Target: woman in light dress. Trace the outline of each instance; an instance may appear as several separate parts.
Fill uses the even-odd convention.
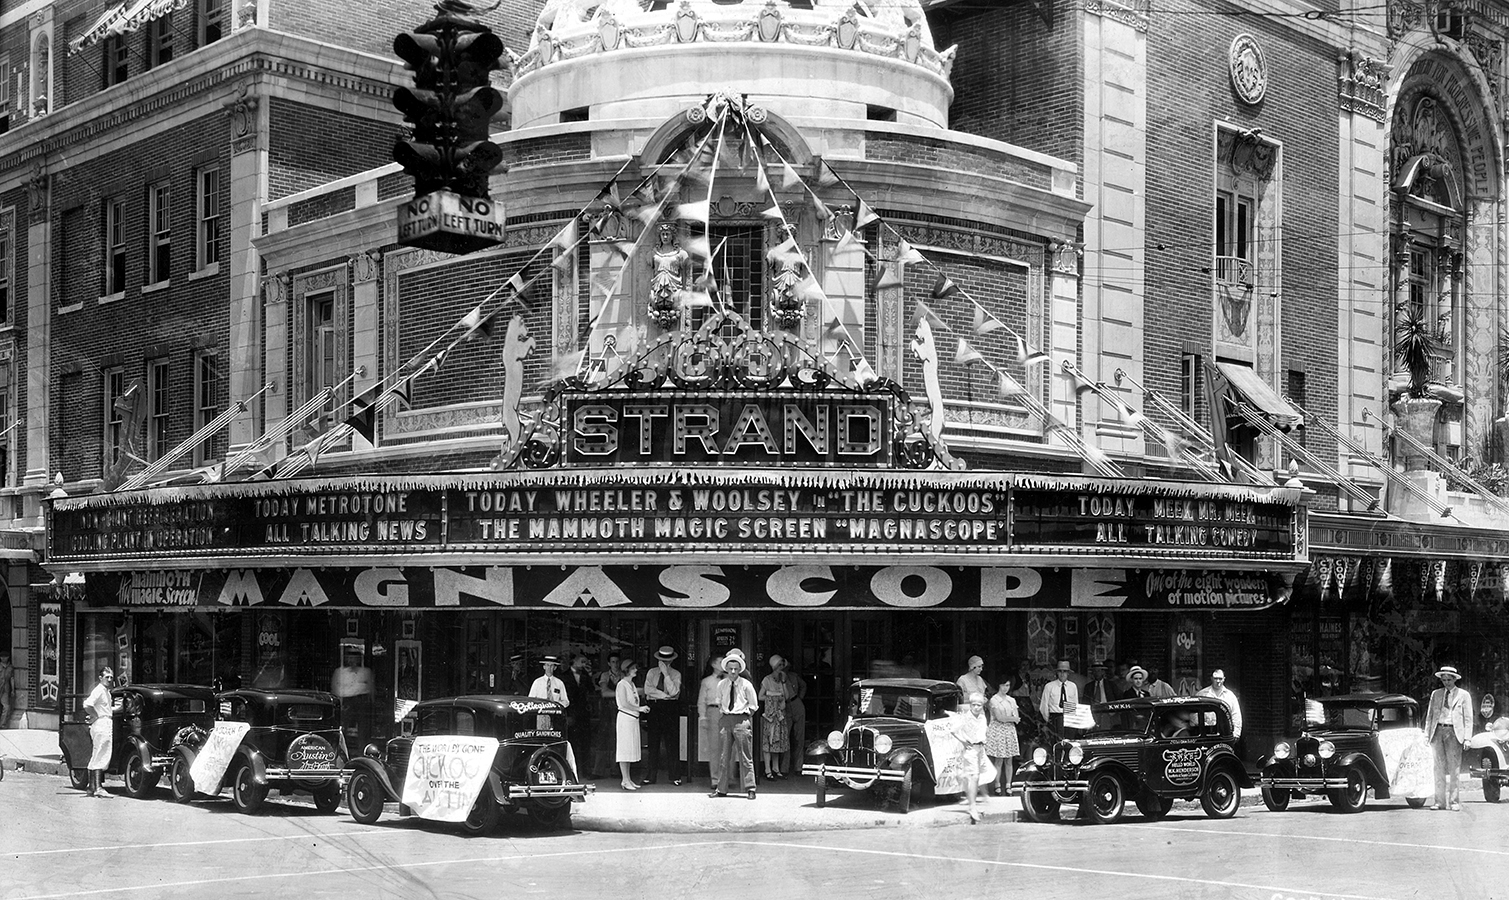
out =
[[[633,780],[630,773],[631,765],[641,760],[641,716],[650,709],[644,704],[634,683],[639,667],[637,663],[626,659],[621,665],[621,677],[616,688],[616,760],[619,764],[622,776],[621,787],[625,790],[636,790],[640,788]]]
[[[980,779],[991,775],[990,763],[985,753],[985,742],[988,726],[984,713],[985,701],[983,694],[971,693],[968,697],[968,709],[950,717],[950,731],[963,744],[957,760],[959,774],[964,783],[964,794],[972,824],[977,824],[981,817],[976,807]]]
[[[998,773],[991,793],[999,796],[1010,793],[1014,758],[1020,754],[1017,730],[1021,717],[1016,700],[1012,695],[1012,678],[1003,677],[996,692],[990,699],[987,705],[988,727],[986,737],[986,752]]]
[[[768,662],[773,671],[762,679],[759,692],[762,719],[761,744],[765,778],[769,780],[783,778],[787,753],[790,748],[790,727],[787,711],[789,687],[785,674],[785,659],[773,653]]]

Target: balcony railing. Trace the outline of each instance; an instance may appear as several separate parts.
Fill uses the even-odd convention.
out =
[[[1232,256],[1216,256],[1215,277],[1216,281],[1225,284],[1250,288],[1254,285],[1252,263],[1244,258]]]

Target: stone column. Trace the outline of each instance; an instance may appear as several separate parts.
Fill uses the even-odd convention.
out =
[[[229,381],[229,401],[232,405],[256,393],[264,385],[261,338],[261,262],[252,241],[261,234],[261,208],[267,185],[268,154],[263,138],[269,126],[267,105],[260,103],[251,82],[242,82],[235,97],[226,104],[231,134],[228,223]],[[228,456],[245,447],[262,429],[258,427],[255,407],[250,414],[237,417],[230,423]],[[287,397],[286,379],[275,383],[276,396]]]
[[[27,436],[26,466],[23,483],[29,486],[45,486],[51,479],[49,452],[51,382],[51,255],[52,251],[49,178],[40,162],[33,172],[28,188],[27,229],[27,310],[26,364]],[[39,514],[39,510],[33,511],[28,503],[27,517]]]
[[[380,338],[378,327],[379,315],[379,297],[377,276],[381,254],[376,249],[358,253],[348,259],[352,282],[353,370],[364,370],[365,374],[357,377],[353,383],[352,396],[358,396],[387,375],[379,366]],[[353,433],[353,450],[361,451],[373,449],[373,445],[360,435]]]

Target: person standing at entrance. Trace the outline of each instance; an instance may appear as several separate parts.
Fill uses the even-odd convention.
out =
[[[1021,718],[1016,700],[1012,695],[1012,680],[1009,676],[1001,679],[996,694],[990,698],[986,707],[987,711],[988,726],[985,740],[987,755],[996,767],[997,775],[991,792],[997,796],[1010,795],[1014,758],[1020,754],[1017,728]]]
[[[777,654],[772,654],[768,661],[772,671],[761,682],[759,693],[762,712],[761,749],[765,776],[767,780],[774,780],[782,777],[789,746],[790,732],[787,711],[788,684],[785,674],[785,659]]]
[[[722,759],[720,777],[710,797],[723,797],[728,795],[728,783],[739,764],[743,766],[743,783],[748,799],[756,799],[755,778],[753,763],[753,735],[752,716],[760,708],[754,685],[740,675],[746,668],[743,652],[736,648],[728,651],[724,658],[724,668],[728,676],[719,690],[720,719],[719,734]]]
[[[590,754],[593,721],[595,687],[587,657],[579,653],[573,656],[565,681],[567,694],[570,699],[570,706],[568,710],[566,735],[574,756],[578,776],[592,765]]]
[[[642,785],[655,784],[663,752],[665,758],[665,768],[671,783],[678,786],[682,784],[679,732],[679,705],[682,685],[682,674],[671,665],[680,655],[671,646],[661,646],[655,654],[657,665],[645,675],[645,697],[649,705],[649,712],[646,720],[649,742],[649,755]]]
[[[1066,658],[1058,661],[1055,673],[1057,679],[1044,685],[1039,704],[1039,710],[1044,718],[1058,735],[1065,737],[1078,733],[1078,729],[1065,727],[1065,716],[1074,713],[1079,702],[1078,688],[1070,678],[1071,672],[1070,663]]]
[[[1460,675],[1454,666],[1443,666],[1434,674],[1444,685],[1434,690],[1430,697],[1424,724],[1433,750],[1435,763],[1435,791],[1433,809],[1461,810],[1459,795],[1459,777],[1463,744],[1470,738],[1472,727],[1471,699],[1467,691],[1456,686]]]
[[[558,657],[551,655],[543,656],[541,662],[544,673],[534,681],[527,695],[532,698],[553,700],[559,703],[569,711],[571,704],[564,681],[555,675],[559,665]]]
[[[524,679],[524,666],[525,658],[522,653],[516,653],[511,655],[508,661],[508,668],[499,679],[498,692],[505,695],[518,695],[526,693],[526,685]]]
[[[0,729],[8,729],[14,706],[15,682],[11,656],[10,651],[0,651]]]
[[[788,689],[787,714],[790,725],[790,747],[787,757],[787,764],[783,774],[789,776],[799,772],[805,748],[805,705],[804,701],[807,691],[807,685],[802,676],[788,668],[786,672]]]
[[[958,678],[956,682],[965,697],[975,693],[987,696],[991,693],[989,685],[982,675],[984,660],[978,656],[971,656],[967,662],[967,671]]]
[[[639,785],[634,782],[631,775],[631,765],[641,760],[641,716],[649,711],[649,707],[641,702],[639,693],[634,683],[639,667],[633,660],[624,660],[621,666],[622,675],[616,687],[616,702],[617,714],[615,758],[619,765],[622,777],[621,786],[624,790],[639,790]]]
[[[1234,740],[1240,741],[1243,728],[1243,720],[1238,697],[1233,691],[1225,686],[1225,677],[1223,669],[1216,669],[1211,672],[1211,684],[1199,690],[1196,696],[1212,697],[1220,700],[1228,707]]]
[[[365,747],[370,737],[373,709],[374,678],[372,670],[364,664],[363,654],[359,647],[345,647],[343,651],[343,664],[332,673],[331,692],[338,700],[343,731],[350,747]]]
[[[1152,696],[1148,684],[1148,672],[1139,665],[1134,664],[1129,668],[1127,676],[1130,685],[1122,695],[1122,699],[1148,698]]]
[[[718,737],[720,713],[719,688],[727,677],[723,669],[723,659],[720,655],[709,661],[710,674],[701,680],[698,693],[699,729],[698,736],[699,760],[709,764],[710,786],[716,789],[721,771],[722,755]]]
[[[89,727],[92,744],[92,751],[88,766],[90,773],[90,784],[86,796],[108,799],[114,799],[104,788],[104,781],[113,753],[113,716],[122,711],[123,701],[112,700],[111,689],[113,685],[114,673],[112,668],[105,666],[100,669],[97,683],[85,701],[84,714]]]
[[[1086,685],[1082,693],[1089,704],[1105,703],[1119,698],[1122,689],[1109,677],[1107,664],[1103,662],[1098,662],[1091,665],[1091,679]]]

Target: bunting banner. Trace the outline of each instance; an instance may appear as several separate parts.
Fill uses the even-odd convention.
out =
[[[877,291],[901,287],[903,283],[902,279],[897,275],[889,264],[881,264],[879,275],[873,287]]]
[[[1019,334],[1015,338],[1017,344],[1018,360],[1025,368],[1048,362],[1048,354],[1031,346]]]
[[[1000,384],[999,391],[1001,397],[1006,398],[1023,395],[1027,393],[1025,388],[1019,383],[1009,374],[1003,371],[997,370],[999,377]]]
[[[897,262],[908,265],[920,265],[925,263],[926,261],[922,254],[904,240],[899,240],[897,246]]]
[[[960,337],[958,340],[955,361],[956,363],[966,365],[985,362],[982,354],[969,345],[964,338]]]
[[[956,284],[944,274],[940,272],[932,288],[931,294],[934,299],[939,300],[948,298],[958,293],[959,290]]]
[[[1331,556],[1322,556],[1317,558],[1316,563],[1317,584],[1320,596],[1323,600],[1329,592],[1332,582],[1334,561]]]
[[[1338,596],[1344,596],[1350,581],[1353,562],[1351,558],[1344,556],[1337,556],[1335,566],[1335,577]]]
[[[875,214],[868,204],[861,198],[856,197],[856,209],[854,230],[859,230],[879,220],[879,216]]]
[[[770,184],[763,164],[756,165],[756,193],[760,196],[766,196],[772,193]]]
[[[708,201],[704,200],[690,203],[683,203],[678,206],[677,215],[679,219],[699,222],[706,226],[709,219],[710,205]]]
[[[1435,596],[1438,601],[1443,600],[1445,596],[1446,574],[1446,560],[1439,560],[1432,563],[1432,574],[1434,585]]]
[[[829,187],[840,183],[840,178],[826,161],[820,161],[818,168],[818,175],[817,182],[820,187]]]
[[[1005,327],[1003,323],[987,312],[983,306],[976,301],[973,305],[974,311],[973,331],[975,335],[981,336]]]
[[[1469,574],[1470,580],[1470,590],[1469,597],[1475,597],[1484,568],[1484,563],[1481,561],[1475,561],[1470,564]]]
[[[789,190],[802,185],[802,180],[790,163],[782,159],[782,190]]]
[[[840,238],[832,251],[832,255],[836,257],[844,253],[852,248],[861,246],[860,240],[856,235],[854,231],[846,231]]]
[[[375,438],[375,405],[369,404],[364,406],[345,420],[346,424],[359,434],[369,443],[373,443]],[[306,445],[306,449],[315,447],[319,442],[319,438],[317,437]],[[310,463],[315,462],[315,454],[310,454]]]
[[[918,320],[927,321],[930,327],[946,331],[952,331],[941,318],[936,315],[924,302],[917,300],[915,304],[915,313],[913,323],[913,328]]]

